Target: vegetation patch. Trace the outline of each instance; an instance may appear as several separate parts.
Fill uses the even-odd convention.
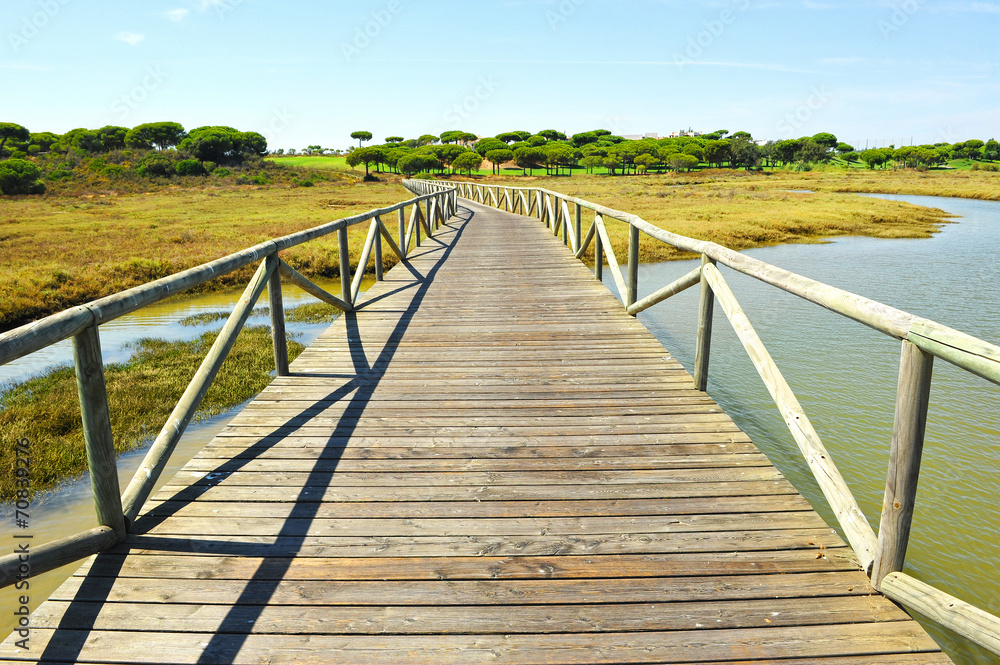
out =
[[[64,366],[0,392],[0,502],[12,499],[15,491],[14,446],[19,439],[26,438],[32,442],[33,491],[50,489],[60,482],[85,472],[87,465],[74,369]],[[127,362],[107,365],[105,369],[109,405],[116,452],[123,453],[146,445],[160,430],[217,336],[218,332],[207,332],[192,341],[170,342],[158,339],[142,339],[134,344],[135,354]],[[197,421],[222,413],[254,396],[271,382],[274,360],[269,326],[252,326],[243,330],[192,420]],[[289,340],[288,351],[290,361],[298,356],[305,347]]]
[[[821,242],[834,236],[857,235],[887,238],[928,238],[952,217],[943,211],[900,202],[845,195],[838,176],[830,181],[824,173],[803,174],[791,172],[768,174],[722,171],[703,171],[692,175],[647,176],[642,179],[580,175],[569,178],[540,178],[530,183],[506,181],[509,185],[538,186],[637,215],[663,229],[689,237],[712,241],[737,250],[786,243]],[[692,258],[689,255],[640,233],[640,260],[647,262]],[[605,218],[616,255],[623,261],[626,255],[628,229],[626,224]],[[584,212],[584,234],[593,217],[593,213]],[[586,256],[593,261],[592,247]]]
[[[396,183],[354,184],[319,180],[314,188],[269,187],[250,189],[235,187],[202,190],[186,189],[134,195],[55,196],[0,199],[0,263],[6,267],[0,274],[0,330],[5,330],[55,312],[190,268],[276,237],[405,200],[410,195]],[[281,258],[310,278],[339,278],[339,264],[336,233],[284,251]],[[199,287],[199,291],[241,289],[250,279],[256,267],[247,267]],[[348,229],[349,255],[352,272],[356,271],[368,229],[363,223]],[[384,269],[390,269],[397,261],[394,253],[383,252]]]

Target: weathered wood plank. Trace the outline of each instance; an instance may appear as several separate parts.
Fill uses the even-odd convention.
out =
[[[171,662],[256,664],[262,661],[327,663],[331,653],[337,653],[337,663],[365,665],[394,665],[431,662],[442,665],[474,665],[480,663],[563,663],[567,665],[591,665],[595,663],[684,663],[732,660],[734,654],[745,661],[790,658],[817,658],[829,656],[867,656],[870,662],[883,654],[935,651],[937,647],[914,621],[778,628],[659,632],[602,633],[598,642],[591,633],[543,635],[437,635],[431,636],[251,635],[214,639],[211,633],[143,633],[136,631],[86,631],[80,636],[71,631],[37,630],[32,637],[39,650],[45,649],[51,659],[90,662],[128,661],[155,664],[163,663],[160,649],[169,648]],[[151,638],[158,649],[151,649]]]

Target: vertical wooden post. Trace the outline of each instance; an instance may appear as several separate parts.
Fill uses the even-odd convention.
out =
[[[604,260],[603,253],[603,246],[600,234],[596,234],[594,238],[595,256],[595,265],[594,269],[595,277],[599,282],[603,282],[603,264]]]
[[[415,219],[415,247],[421,247],[421,221],[424,220],[423,211],[420,206],[419,201],[415,205],[417,213],[417,217]]]
[[[569,246],[569,227],[570,221],[566,213],[569,210],[561,200],[559,204],[560,208],[560,215],[562,220],[561,229],[564,245]]]
[[[933,367],[933,355],[926,353],[907,340],[903,340],[900,363],[893,434],[886,486],[876,549],[871,576],[872,583],[877,589],[887,574],[902,571],[908,542],[920,469]]]
[[[399,247],[403,257],[406,257],[408,253],[408,237],[406,237],[406,226],[405,207],[401,207],[398,211],[399,240]]]
[[[276,376],[289,376],[289,370],[283,301],[281,287],[281,280],[278,254],[274,253],[266,257],[267,270],[271,272],[268,283],[269,304],[271,321],[271,328]]]
[[[74,359],[88,464],[96,511],[100,525],[112,528],[120,540],[125,539],[126,529],[116,463],[98,327],[90,326],[73,337]]]
[[[338,246],[339,254],[340,274],[342,285],[342,299],[353,307],[354,303],[352,298],[350,266],[349,261],[348,232],[346,225],[338,230]]]
[[[708,281],[703,274],[701,281],[701,288],[694,374],[694,385],[697,390],[706,391],[707,387],[714,303],[714,294]],[[702,255],[702,266],[710,263],[714,265],[715,261],[711,259],[706,255]]]
[[[381,231],[383,226],[380,217],[376,217],[374,221],[377,225],[375,240],[373,248],[375,264],[375,277],[377,282],[383,281],[383,267],[382,244],[382,238]]]
[[[628,266],[626,307],[633,305],[637,300],[638,272],[639,240],[639,228],[631,224],[629,226],[628,251]]]
[[[583,240],[581,233],[582,227],[582,207],[578,202],[575,206],[575,235],[577,246],[573,247],[574,252],[578,252]]]

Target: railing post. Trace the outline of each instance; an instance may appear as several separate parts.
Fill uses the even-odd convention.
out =
[[[279,258],[276,252],[266,257],[266,269],[270,271],[268,287],[272,339],[276,376],[289,376],[289,366],[285,325],[285,319],[281,286],[281,278],[279,266]]]
[[[634,304],[637,300],[638,272],[639,240],[639,229],[634,225],[630,224],[629,229],[627,291],[626,308]]]
[[[405,257],[408,253],[408,249],[407,245],[408,241],[408,237],[406,237],[406,228],[405,207],[401,207],[398,211],[398,216],[399,236],[400,240],[399,245],[401,253]]]
[[[708,372],[711,342],[712,324],[714,305],[714,295],[707,279],[703,274],[701,281],[701,288],[694,374],[694,388],[703,392],[707,390]],[[706,255],[702,255],[702,266],[710,263],[714,265],[715,261],[711,259]]]
[[[351,287],[351,277],[349,259],[348,236],[348,231],[346,225],[338,230],[338,240],[339,260],[340,274],[342,285],[342,299],[353,307],[354,303],[352,298]]]
[[[381,230],[383,226],[380,217],[376,217],[375,222],[377,225],[373,250],[375,265],[375,278],[377,282],[383,281],[383,268],[382,245],[382,241]]]
[[[903,340],[900,363],[893,434],[886,486],[871,579],[874,587],[878,589],[884,577],[890,573],[902,571],[907,548],[918,481],[924,440],[934,357],[907,340]]]
[[[110,418],[99,334],[97,326],[92,325],[73,337],[74,360],[89,471],[97,515],[100,525],[112,528],[120,541],[124,539],[126,532]]]
[[[563,235],[563,241],[565,246],[569,246],[569,230],[570,220],[565,212],[568,212],[568,208],[566,207],[564,202],[560,201],[559,205],[560,209],[560,215],[562,220],[561,231]]]
[[[582,207],[578,202],[575,206],[575,235],[577,246],[573,248],[574,252],[578,252],[582,242],[581,230],[582,232]]]
[[[421,245],[421,220],[424,219],[422,210],[420,206],[420,202],[419,201],[415,203],[416,213],[416,217],[414,218],[415,234],[415,246],[419,248]],[[427,204],[428,212],[429,210],[429,204]]]
[[[594,240],[595,246],[595,264],[594,271],[595,277],[599,282],[603,282],[603,264],[604,260],[603,253],[603,243],[600,234],[595,234]]]

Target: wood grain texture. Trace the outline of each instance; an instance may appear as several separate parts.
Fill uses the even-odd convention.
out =
[[[930,665],[949,662],[918,625],[870,587],[852,552],[710,398],[691,387],[691,377],[540,221],[460,200],[454,216],[363,296],[222,432],[147,502],[127,541],[90,560],[35,613],[31,653],[19,652],[10,639],[0,647],[0,662],[231,663],[734,663]],[[533,202],[554,226],[559,215],[578,246],[575,221],[560,202],[493,187],[464,187],[462,193],[500,203]]]

